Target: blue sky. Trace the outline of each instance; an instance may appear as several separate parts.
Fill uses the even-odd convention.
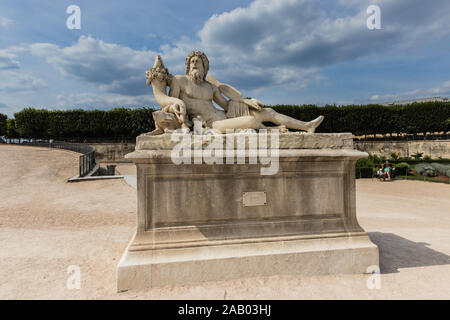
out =
[[[270,0],[236,1],[232,0],[148,1],[87,1],[3,0],[0,4],[0,112],[12,116],[14,112],[30,106],[49,109],[98,108],[106,109],[122,106],[156,106],[151,89],[145,85],[145,71],[152,65],[156,54],[160,54],[172,74],[184,73],[184,59],[191,50],[203,50],[210,59],[210,72],[219,80],[240,89],[245,96],[255,97],[267,104],[335,103],[340,104],[381,102],[432,96],[450,96],[450,1],[446,0]],[[70,30],[65,26],[68,15],[65,11],[69,5],[78,5],[81,10],[81,30]],[[366,25],[368,5],[377,4],[381,10],[381,30],[369,30]]]

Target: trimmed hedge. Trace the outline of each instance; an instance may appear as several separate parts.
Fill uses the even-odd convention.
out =
[[[150,131],[154,129],[154,123],[152,115],[153,109],[147,108],[132,109],[124,108],[117,108],[109,111],[97,110],[66,110],[68,111],[27,108],[14,114],[16,123],[16,130],[22,138],[61,139],[105,138],[134,138],[140,134]]]
[[[431,132],[450,132],[450,103],[440,102],[428,102],[426,103],[416,103],[404,106],[360,105],[341,106],[329,105],[322,107],[311,105],[296,106],[292,105],[276,105],[271,107],[278,112],[305,121],[309,121],[321,115],[325,116],[323,123],[319,126],[316,132],[350,132],[356,135],[402,133],[411,134]],[[14,114],[16,122],[16,130],[22,138],[61,139],[110,138],[134,138],[140,134],[154,129],[154,123],[151,114],[155,109],[149,108],[140,108],[136,109],[120,108],[107,111],[97,110],[69,110],[65,111],[57,110],[51,111],[43,109],[27,108]]]
[[[6,135],[7,131],[7,116],[3,114],[0,113],[0,136]]]
[[[314,105],[293,106],[289,105],[277,105],[272,107],[276,111],[303,121],[309,121],[321,115],[325,117],[323,122],[315,132],[350,132],[356,135],[402,133],[411,134],[431,132],[446,132],[450,131],[450,122],[446,120],[450,118],[450,103],[442,102],[428,102],[426,103],[414,103],[410,105],[400,106],[364,105],[352,105],[339,107],[334,105],[328,105],[324,107],[318,107]]]
[[[394,165],[395,170],[395,174],[403,176],[408,175],[410,167],[408,163],[403,162]]]
[[[375,176],[375,169],[372,167],[356,167],[355,170],[355,178],[371,178]]]
[[[355,177],[358,178],[371,178],[376,177],[376,173],[378,169],[376,165],[372,166],[367,166],[369,162],[360,162],[355,168]],[[408,175],[409,171],[409,165],[406,163],[400,163],[398,164],[394,164],[393,167],[395,170],[395,175],[401,175],[403,176]]]

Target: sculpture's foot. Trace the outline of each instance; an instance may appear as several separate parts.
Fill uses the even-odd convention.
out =
[[[164,131],[164,133],[173,133],[175,130],[176,129],[170,128],[165,128]]]
[[[289,132],[288,128],[284,125],[281,125],[276,128],[278,129],[280,133],[285,133]]]
[[[309,129],[306,131],[309,133],[314,133],[316,129],[322,122],[324,118],[325,117],[321,115],[315,119],[309,122],[308,123]]]

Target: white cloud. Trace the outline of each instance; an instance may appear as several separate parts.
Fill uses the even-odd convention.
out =
[[[1,17],[0,15],[0,27],[2,27],[4,28],[8,27],[13,24],[14,20],[6,18],[7,17]]]
[[[433,88],[431,88],[427,91],[431,94],[448,95],[450,95],[450,81],[445,81],[441,86]]]
[[[17,111],[14,107],[13,109],[10,105],[4,103],[0,103],[0,113],[5,114],[6,114],[8,118],[14,118],[13,114]]]
[[[304,38],[318,21],[325,18],[324,14],[313,1],[295,0],[272,2],[257,0],[248,8],[241,8],[209,18],[199,33],[199,40],[186,38],[182,38],[173,46],[163,45],[158,52],[131,49],[127,47],[105,42],[88,36],[82,36],[72,46],[62,47],[49,43],[38,43],[30,46],[31,54],[41,57],[62,74],[82,81],[96,84],[104,92],[121,94],[130,96],[146,94],[149,89],[145,86],[144,71],[151,66],[155,55],[160,53],[171,73],[184,73],[184,59],[190,51],[199,49],[207,53],[211,61],[211,71],[220,77],[222,81],[228,82],[244,90],[279,85],[285,85],[296,90],[305,87],[312,81],[321,80],[318,67],[313,63],[303,65],[289,62],[295,55],[295,47],[300,44],[292,41],[293,36],[299,37],[299,31]],[[272,28],[266,28],[270,24]],[[244,37],[247,33],[249,38]]]
[[[42,80],[29,74],[24,73],[20,71],[12,70],[5,70],[0,72],[0,92],[12,93],[21,92],[28,92],[37,91],[45,87],[46,87],[46,83]]]
[[[432,88],[426,89],[416,89],[398,93],[394,93],[375,95],[371,96],[370,100],[373,100],[385,102],[393,101],[410,99],[427,98],[431,96],[435,96],[439,95],[445,97],[450,95],[450,81],[444,81],[440,86]]]
[[[11,52],[7,49],[2,49],[4,50],[0,50],[0,70],[17,69],[20,67],[20,63],[17,60],[17,55]]]
[[[446,0],[432,0],[433,4],[419,0],[340,0],[341,5],[352,6],[358,10],[357,14],[336,18],[332,18],[317,0],[255,0],[247,8],[238,8],[228,12],[214,15],[207,20],[198,34],[199,40],[182,39],[171,49],[178,52],[180,48],[196,47],[205,51],[212,62],[211,68],[227,81],[233,81],[236,86],[252,88],[274,85],[304,83],[306,75],[311,77],[307,82],[317,78],[320,69],[326,66],[374,54],[388,54],[394,50],[421,47],[430,41],[441,39],[450,34],[450,21],[447,17],[450,13],[450,2]],[[368,30],[366,26],[367,15],[366,10],[369,4],[377,4],[381,7],[382,17],[382,30]],[[241,80],[236,77],[237,70]],[[164,51],[171,52],[166,47]]]
[[[449,0],[433,0],[433,6],[421,0],[339,0],[341,5],[357,8],[357,13],[337,18],[331,17],[320,2],[311,0],[255,0],[247,8],[240,8],[212,16],[206,21],[195,39],[182,37],[171,45],[165,44],[156,52],[149,50],[135,50],[128,47],[102,41],[89,36],[82,36],[72,45],[64,47],[49,43],[39,43],[29,46],[31,54],[41,57],[63,75],[87,83],[94,84],[102,92],[131,98],[149,95],[149,88],[145,86],[144,72],[152,65],[156,54],[161,54],[166,65],[171,73],[184,73],[184,59],[191,50],[202,50],[209,56],[211,71],[220,81],[228,83],[242,90],[255,90],[268,87],[281,86],[295,90],[307,87],[310,83],[323,80],[321,70],[326,66],[374,54],[389,54],[390,50],[420,47],[432,40],[441,39],[450,33],[450,23],[448,19],[450,4]],[[366,9],[369,4],[379,4],[382,12],[382,30],[368,30],[366,26]],[[4,56],[6,66],[14,66],[15,56]]]
[[[408,99],[420,98],[423,97],[424,91],[425,90],[415,89],[414,90],[410,90],[405,92],[390,94],[379,95],[379,99],[385,101],[392,101]]]
[[[144,94],[148,92],[148,88],[145,84],[145,72],[152,64],[156,53],[151,51],[134,50],[127,47],[109,43],[95,39],[89,36],[81,36],[76,43],[71,46],[63,47],[48,43],[38,43],[30,45],[30,51],[32,55],[38,56],[44,58],[46,62],[52,66],[64,76],[69,76],[78,80],[99,85],[100,89],[106,92],[127,94],[131,96]]]
[[[104,108],[113,107],[144,106],[155,106],[155,101],[153,95],[126,96],[124,95],[109,93],[103,93],[99,94],[95,93],[75,93],[77,94],[59,95],[56,98],[57,102],[55,106],[64,108],[81,107],[92,107],[96,108],[100,107]]]

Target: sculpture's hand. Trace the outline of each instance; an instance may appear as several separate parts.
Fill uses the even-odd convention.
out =
[[[258,110],[256,111],[260,111],[264,106],[264,104],[260,101],[256,99],[243,99],[244,104],[245,103],[252,108]]]
[[[186,107],[184,101],[181,100],[176,98],[171,98],[175,100],[170,106],[170,109],[174,111],[173,112],[180,114],[182,114],[184,109],[185,110],[186,110]],[[185,111],[183,112],[185,113]]]
[[[177,117],[181,122],[183,128],[183,124],[186,127],[191,127],[192,123],[187,116],[186,111],[186,106],[184,101],[180,99],[172,97],[169,98],[171,103],[166,107],[168,111],[174,113],[178,116]]]

